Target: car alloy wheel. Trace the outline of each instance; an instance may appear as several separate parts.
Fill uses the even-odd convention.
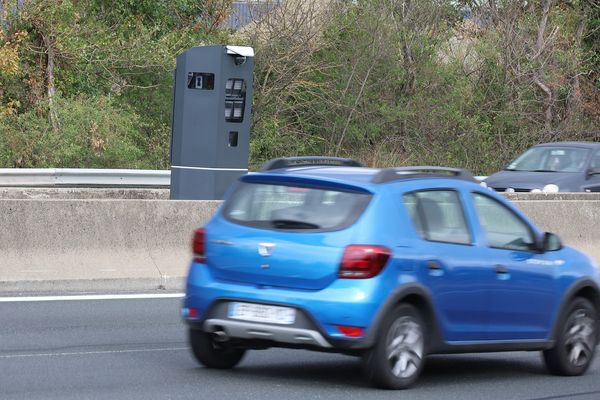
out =
[[[574,376],[583,374],[588,369],[594,358],[598,334],[597,328],[598,324],[596,307],[588,300],[584,298],[578,297],[572,301],[567,311],[561,319],[559,330],[556,339],[556,343],[554,347],[543,352],[543,356],[548,369],[553,373],[559,375]]]
[[[409,378],[419,371],[423,356],[424,350],[424,339],[421,327],[417,321],[410,316],[402,316],[394,321],[388,332],[386,343],[386,350],[388,362],[392,372],[396,377],[405,379]]]
[[[375,340],[374,346],[363,354],[363,359],[366,376],[374,386],[387,389],[404,389],[410,387],[418,378],[424,366],[424,357],[426,353],[426,338],[423,320],[418,309],[411,304],[399,304],[388,314],[379,327]]]
[[[595,322],[585,309],[577,309],[570,317],[567,323],[565,339],[565,345],[569,360],[572,365],[579,368],[584,366],[591,361],[593,354],[593,349],[595,345]]]

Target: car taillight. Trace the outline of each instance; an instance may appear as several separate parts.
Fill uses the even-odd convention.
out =
[[[353,279],[364,279],[376,276],[383,268],[392,253],[388,248],[382,246],[362,245],[351,245],[346,247],[343,256],[340,266],[338,275],[340,278]]]
[[[206,263],[205,252],[205,229],[201,228],[195,230],[192,243],[193,256],[194,262],[202,263]]]
[[[360,327],[346,326],[337,326],[337,328],[344,336],[351,337],[362,337],[364,333],[364,328]]]

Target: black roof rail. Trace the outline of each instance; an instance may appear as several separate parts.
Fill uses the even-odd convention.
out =
[[[364,167],[361,163],[353,159],[334,157],[310,156],[300,156],[298,157],[290,157],[278,158],[267,161],[261,168],[260,171],[266,171],[291,167],[308,166],[339,166]]]
[[[381,183],[399,180],[408,179],[427,178],[434,177],[459,179],[474,182],[478,182],[474,177],[470,171],[464,169],[430,166],[413,166],[407,167],[386,168],[379,171],[372,179],[372,183]]]

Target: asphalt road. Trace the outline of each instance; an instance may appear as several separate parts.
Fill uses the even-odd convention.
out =
[[[238,368],[230,371],[207,370],[197,365],[191,356],[185,338],[185,328],[179,317],[180,299],[144,299],[140,300],[113,300],[0,303],[0,399],[203,399],[403,399],[442,399],[446,400],[493,399],[555,399],[600,400],[600,362],[598,358],[586,376],[571,378],[556,377],[547,374],[538,353],[474,354],[430,357],[423,376],[414,388],[400,392],[371,389],[362,378],[358,359],[346,356],[295,350],[275,349],[249,352]]]

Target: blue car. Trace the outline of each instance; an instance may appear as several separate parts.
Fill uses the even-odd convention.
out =
[[[260,172],[242,176],[230,191],[216,215],[193,236],[193,251],[182,314],[189,328],[189,340],[194,357],[208,368],[231,368],[238,364],[247,350],[284,347],[343,353],[362,357],[366,378],[375,386],[394,389],[406,388],[418,380],[428,354],[493,351],[540,350],[550,372],[562,375],[582,375],[592,362],[599,337],[600,269],[587,255],[562,245],[557,235],[542,232],[518,209],[500,195],[479,185],[468,171],[437,167],[365,168],[355,161],[335,158],[304,157],[271,160]]]

